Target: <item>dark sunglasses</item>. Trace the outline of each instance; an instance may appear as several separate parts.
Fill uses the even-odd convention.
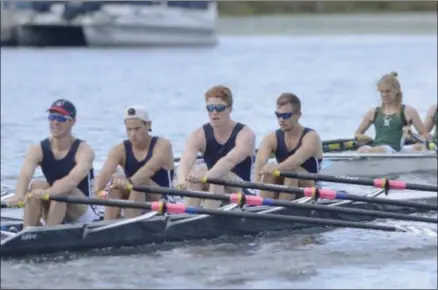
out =
[[[228,105],[218,104],[216,105],[207,105],[206,108],[208,112],[213,112],[215,110],[218,112],[223,112],[226,108],[230,107]]]
[[[70,116],[66,116],[57,114],[49,114],[48,119],[50,121],[57,121],[62,123],[67,121],[72,119],[71,118]]]
[[[275,114],[278,119],[282,118],[282,119],[286,120],[292,117],[294,113],[290,112],[282,113],[275,112]]]

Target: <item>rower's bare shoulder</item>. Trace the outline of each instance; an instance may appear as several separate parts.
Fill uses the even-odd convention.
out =
[[[313,130],[309,131],[304,137],[303,140],[308,140],[312,142],[316,142],[320,143],[321,141],[321,139],[317,131]]]
[[[275,148],[276,146],[276,135],[275,131],[269,133],[263,137],[262,138],[261,142],[260,147],[266,147]]]
[[[273,131],[267,134],[263,137],[262,136],[262,140],[271,141],[277,140],[276,139],[276,131]]]
[[[243,136],[247,139],[253,139],[255,138],[255,134],[253,130],[249,127],[246,124],[238,134],[242,135]]]
[[[419,115],[418,110],[413,107],[409,105],[405,105],[404,114],[410,117],[411,117],[415,115]]]
[[[108,154],[108,158],[112,158],[116,160],[121,160],[124,156],[125,154],[124,143],[120,143],[116,145],[115,145],[110,149]]]
[[[162,137],[159,137],[157,141],[157,144],[160,149],[167,152],[172,152],[173,149],[172,144],[170,140]]]
[[[427,112],[427,117],[429,118],[433,118],[437,111],[437,106],[436,104],[431,106],[430,106]]]
[[[370,121],[373,121],[374,120],[374,116],[376,112],[377,107],[376,109],[376,107],[373,107],[369,109],[364,116],[364,118]]]
[[[83,152],[94,153],[94,149],[86,142],[84,141],[80,143],[78,149],[79,152]]]
[[[186,146],[193,146],[197,148],[198,150],[201,146],[202,148],[204,143],[205,145],[205,136],[203,127],[201,127],[189,134],[189,135],[186,142]]]
[[[33,160],[38,163],[42,161],[43,157],[43,152],[40,143],[36,143],[38,144],[33,144],[29,146],[26,154],[26,158],[29,159]]]
[[[77,161],[79,159],[84,160],[93,161],[95,157],[95,153],[93,148],[86,142],[81,142],[79,145],[78,150],[76,156]]]

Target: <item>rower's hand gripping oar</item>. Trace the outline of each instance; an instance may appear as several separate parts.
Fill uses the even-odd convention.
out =
[[[432,141],[425,140],[418,135],[414,133],[410,132],[410,136],[416,141],[424,145],[428,150],[432,150],[433,151],[438,152],[438,148],[437,144]]]
[[[406,190],[413,190],[433,192],[438,192],[438,186],[434,185],[426,185],[422,184],[408,183],[403,181],[395,180],[389,180],[385,178],[375,179],[362,178],[350,176],[338,176],[309,173],[294,172],[274,170],[273,175],[278,176],[292,178],[308,180],[331,182],[338,183],[371,186],[385,189],[385,192],[389,191],[389,189]]]
[[[431,150],[436,152],[437,154],[438,152],[438,147],[436,143],[435,142],[423,139],[422,137],[417,134],[413,133],[410,127],[412,126],[412,120],[410,120],[408,124],[404,129],[406,128],[404,136],[408,136],[409,137],[413,140],[425,146],[427,150]]]

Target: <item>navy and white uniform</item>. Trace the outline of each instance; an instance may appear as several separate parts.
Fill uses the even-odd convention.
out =
[[[213,127],[208,123],[203,125],[203,128],[206,140],[206,148],[203,157],[205,163],[210,170],[216,163],[220,159],[228,154],[235,146],[237,134],[240,132],[245,125],[237,123],[232,132],[228,140],[223,144],[218,143],[216,139],[215,139]],[[253,162],[253,156],[249,156],[234,167],[231,171],[245,181],[250,181],[251,170]]]
[[[159,137],[153,136],[150,143],[148,152],[146,156],[143,160],[139,161],[134,156],[131,142],[128,140],[124,140],[125,158],[124,171],[127,178],[131,177],[153,157],[153,151]],[[174,176],[174,170],[169,170],[161,168],[153,175],[151,179],[159,186],[164,187],[171,187]],[[165,198],[171,200],[171,198],[168,196]]]
[[[52,151],[50,140],[47,138],[42,140],[40,144],[43,155],[43,159],[40,165],[43,174],[48,184],[52,186],[54,182],[68,175],[70,172],[76,165],[75,157],[80,144],[83,140],[79,139],[75,139],[69,151],[65,157],[61,159],[56,159]],[[78,184],[77,188],[83,192],[89,198],[92,194],[92,185],[94,177],[94,169],[92,168],[84,179]],[[89,211],[87,212],[75,222],[88,222],[97,219],[96,215],[96,211],[94,207],[89,207]]]
[[[74,168],[76,164],[75,157],[80,144],[83,141],[79,139],[75,139],[69,151],[65,157],[61,159],[55,159],[51,147],[50,139],[46,139],[41,142],[41,147],[43,154],[43,159],[40,165],[44,176],[49,185],[52,186],[54,182],[68,175],[73,168]],[[94,177],[94,171],[95,170],[91,169],[86,177],[78,184],[78,188],[89,198],[93,190],[91,188]]]
[[[300,137],[296,146],[292,151],[288,151],[285,140],[285,132],[280,129],[276,130],[275,135],[276,133],[277,146],[276,150],[274,154],[278,164],[287,159],[290,156],[296,153],[296,152],[301,146],[303,137],[309,132],[314,130],[308,128],[304,128],[302,135]],[[300,166],[305,170],[310,173],[319,173],[321,168],[322,158],[310,157]]]

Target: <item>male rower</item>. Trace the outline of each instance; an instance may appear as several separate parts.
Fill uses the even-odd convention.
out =
[[[69,100],[61,99],[54,102],[48,110],[48,116],[50,132],[50,137],[43,140],[38,144],[31,145],[26,155],[16,187],[16,194],[6,201],[9,205],[14,205],[20,202],[25,202],[23,227],[40,225],[41,218],[45,225],[52,226],[64,223],[85,223],[100,219],[91,206],[78,204],[43,200],[44,195],[54,196],[65,195],[83,198],[88,197],[92,194],[91,183],[94,176],[93,168],[94,152],[88,144],[72,135],[72,129],[76,122],[76,108]],[[38,165],[42,170],[45,180],[31,180]]]
[[[372,145],[365,145],[360,147],[358,152],[365,153],[393,153],[401,151],[416,151],[418,147],[412,145],[404,146],[405,140],[408,134],[411,123],[425,140],[429,140],[432,138],[424,126],[416,109],[408,105],[403,105],[401,88],[396,71],[381,77],[377,85],[381,98],[381,106],[370,109],[365,115],[355,134],[356,139],[363,142],[372,141],[372,138],[364,134],[369,128],[373,124],[375,128],[376,135]]]
[[[270,133],[263,138],[256,156],[254,175],[255,182],[261,181],[265,183],[278,184],[297,187],[309,187],[315,185],[314,181],[291,179],[293,178],[274,177],[271,173],[275,170],[311,173],[318,173],[323,157],[323,152],[322,143],[318,134],[315,130],[302,126],[299,121],[301,114],[301,101],[295,94],[289,93],[283,93],[276,99],[276,109],[275,113],[280,128],[275,131]],[[277,193],[266,191],[260,191],[261,197],[284,200],[291,200],[296,198],[295,195],[287,193]],[[273,153],[277,163],[267,163]]]
[[[233,107],[233,98],[231,90],[227,87],[218,85],[211,88],[205,93],[206,108],[210,121],[192,133],[188,137],[180,163],[177,176],[177,187],[187,187],[193,190],[202,190],[220,194],[238,191],[240,189],[215,185],[205,186],[199,183],[201,177],[212,178],[218,178],[231,181],[249,181],[252,164],[252,159],[255,149],[255,135],[251,129],[246,125],[235,121],[231,118],[231,114]],[[207,208],[218,208],[222,202],[205,199],[203,206]],[[200,206],[201,200],[194,198],[184,198],[185,204],[189,206]],[[198,152],[202,154],[205,164],[195,164]]]
[[[96,192],[100,195],[111,179],[112,188],[108,192],[108,197],[116,199],[126,199],[139,202],[152,201],[159,201],[162,195],[134,191],[128,192],[126,188],[128,184],[136,186],[152,186],[171,187],[174,171],[174,162],[172,145],[167,139],[160,137],[150,135],[151,127],[151,122],[149,118],[149,114],[145,108],[139,105],[126,107],[124,121],[128,139],[114,146],[110,151],[100,173],[96,178],[95,183]],[[121,209],[117,207],[105,207],[104,220],[110,220],[117,219],[121,213]],[[141,215],[144,211],[140,209],[134,209],[124,208],[124,217],[131,218]],[[123,168],[124,174],[116,173],[118,166]]]

